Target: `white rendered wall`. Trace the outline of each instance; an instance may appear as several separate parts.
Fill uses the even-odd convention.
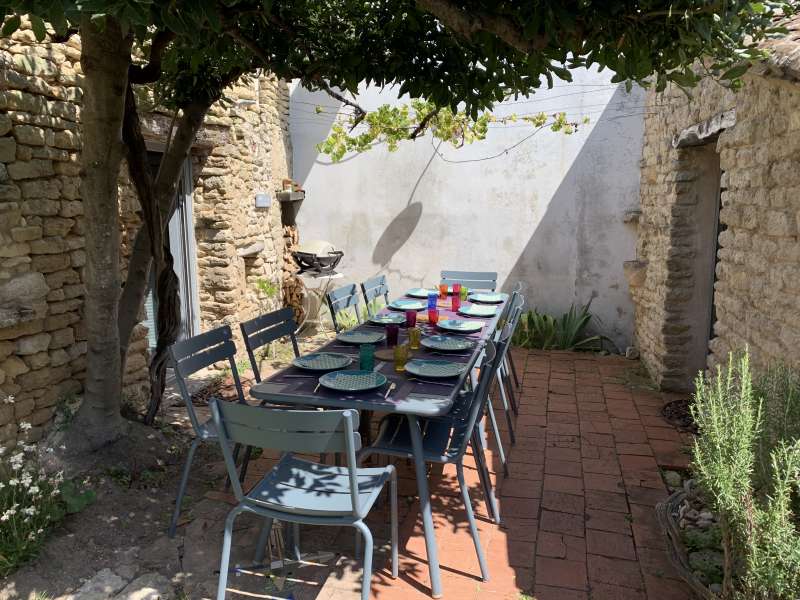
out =
[[[631,341],[633,310],[622,268],[623,261],[635,258],[636,226],[623,224],[624,210],[638,206],[639,172],[643,126],[644,92],[636,87],[629,95],[623,87],[608,83],[613,73],[574,71],[574,82],[497,106],[495,115],[566,111],[571,121],[589,117],[590,122],[571,136],[545,130],[524,141],[534,130],[527,124],[493,125],[486,140],[457,150],[444,143],[437,150],[430,136],[405,143],[394,153],[381,146],[334,164],[314,147],[326,137],[339,105],[330,97],[295,86],[291,92],[290,127],[293,151],[293,176],[308,192],[298,218],[301,240],[328,240],[346,253],[339,268],[346,282],[359,282],[378,273],[386,273],[394,296],[413,286],[436,285],[441,269],[498,271],[502,289],[508,290],[521,280],[528,304],[553,314],[561,314],[573,303],[592,301],[593,311],[602,322],[595,328],[610,336],[622,350]],[[367,109],[398,100],[393,91],[364,88],[357,101]]]

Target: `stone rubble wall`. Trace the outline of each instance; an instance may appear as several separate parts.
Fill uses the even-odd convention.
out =
[[[635,306],[635,334],[641,357],[654,379],[665,389],[687,389],[693,377],[686,365],[686,348],[693,335],[706,335],[689,327],[688,303],[696,283],[692,270],[695,227],[692,185],[699,174],[686,149],[673,149],[672,138],[685,129],[734,108],[737,123],[721,133],[716,143],[722,174],[719,249],[714,300],[716,314],[708,362],[709,368],[726,359],[728,351],[749,348],[756,367],[777,359],[800,366],[800,101],[800,82],[755,75],[746,75],[744,88],[735,94],[710,81],[703,81],[690,100],[678,89],[659,94],[649,92],[641,168],[641,215],[639,219],[637,259],[625,265]]]
[[[80,113],[82,100],[79,38],[73,37],[65,44],[39,44],[27,27],[0,41],[0,447],[14,444],[22,421],[34,426],[25,439],[39,440],[61,405],[81,393],[86,366],[86,338],[83,325],[84,270],[85,260],[83,206],[80,195]],[[288,87],[268,74],[243,80],[226,95],[235,102],[213,108],[193,150],[194,207],[201,331],[229,322],[238,333],[238,322],[280,305],[284,246],[279,203],[274,200],[282,179],[289,176],[291,154],[288,133]],[[140,323],[133,333],[124,382],[125,399],[141,400],[147,396],[147,329]],[[123,166],[120,187],[121,254],[123,275],[135,234],[141,224],[138,203]],[[148,141],[163,142],[169,127],[170,115],[142,115],[144,134]],[[279,291],[271,298],[261,298],[254,285],[260,277],[274,283]],[[267,191],[274,201],[269,209],[255,209],[255,192]],[[259,249],[252,256],[242,257],[238,252],[247,247]]]
[[[296,323],[301,324],[304,318],[303,303],[304,287],[298,275],[300,269],[292,256],[292,252],[299,244],[299,232],[297,226],[286,225],[283,229],[284,239],[284,256],[282,278],[282,289],[284,305],[292,307],[294,311],[294,316]]]

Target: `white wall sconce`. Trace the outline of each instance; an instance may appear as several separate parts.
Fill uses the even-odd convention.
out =
[[[259,209],[267,209],[271,206],[272,200],[270,194],[266,192],[257,192],[255,196],[255,207]]]

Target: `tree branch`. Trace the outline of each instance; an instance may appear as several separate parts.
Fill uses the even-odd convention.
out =
[[[440,111],[440,107],[438,107],[426,114],[424,118],[420,121],[415,129],[409,134],[408,138],[412,140],[417,138],[423,133],[429,123]]]
[[[175,35],[172,31],[164,30],[160,30],[154,36],[151,45],[149,57],[149,62],[143,66],[131,65],[129,68],[129,81],[134,84],[144,84],[157,82],[161,75],[162,61],[164,53],[169,44],[174,40]]]
[[[510,46],[525,53],[529,53],[545,48],[551,40],[548,35],[538,35],[532,38],[526,36],[522,28],[514,20],[504,16],[492,14],[477,10],[463,11],[453,0],[416,0],[416,4],[420,9],[433,15],[446,26],[470,41],[475,33],[483,31],[493,34]]]
[[[310,81],[333,98],[354,109],[353,121],[351,126],[351,130],[363,120],[367,113],[363,108],[354,101],[348,99],[343,95],[333,90],[327,82],[319,74],[315,74],[310,77],[299,72],[297,76],[301,79]],[[246,36],[237,28],[233,27],[225,28],[225,33],[248,50],[261,61],[263,67],[268,68],[272,62],[270,58],[256,42]]]

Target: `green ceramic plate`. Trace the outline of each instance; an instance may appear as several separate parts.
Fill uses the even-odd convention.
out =
[[[386,384],[387,380],[386,376],[378,372],[361,370],[347,370],[343,371],[336,371],[322,375],[319,379],[319,384],[331,390],[350,392],[366,391],[378,388]]]
[[[375,315],[369,319],[371,323],[380,325],[393,324],[400,324],[405,323],[406,320],[405,315],[398,313],[389,313],[387,314]]]
[[[410,297],[415,298],[427,299],[430,293],[436,293],[438,296],[438,292],[437,290],[421,288],[414,288],[407,291],[406,295]]]
[[[462,333],[471,333],[480,331],[484,324],[481,322],[452,319],[446,319],[448,320],[439,321],[438,326],[440,329]]]
[[[309,354],[295,358],[291,363],[295,366],[302,369],[314,371],[329,371],[343,368],[350,365],[353,361],[352,357],[343,354],[333,353],[321,352]]]
[[[375,344],[385,339],[385,333],[380,331],[370,331],[350,330],[338,334],[336,339],[342,342],[353,344]]]
[[[495,306],[491,306],[474,304],[470,304],[459,307],[458,313],[463,315],[475,317],[491,317],[495,316],[497,309]]]
[[[503,302],[503,295],[498,293],[474,293],[469,295],[468,299],[472,302],[475,302],[487,304],[498,304]]]
[[[473,348],[472,342],[461,337],[442,335],[435,335],[426,337],[421,340],[421,345],[427,348],[443,351],[461,351]]]
[[[430,378],[444,378],[455,377],[463,373],[466,365],[443,360],[429,359],[413,359],[405,364],[405,370],[413,375]]]
[[[389,309],[401,311],[412,310],[422,310],[427,307],[427,303],[417,300],[403,299],[399,299],[390,303],[388,306]]]

